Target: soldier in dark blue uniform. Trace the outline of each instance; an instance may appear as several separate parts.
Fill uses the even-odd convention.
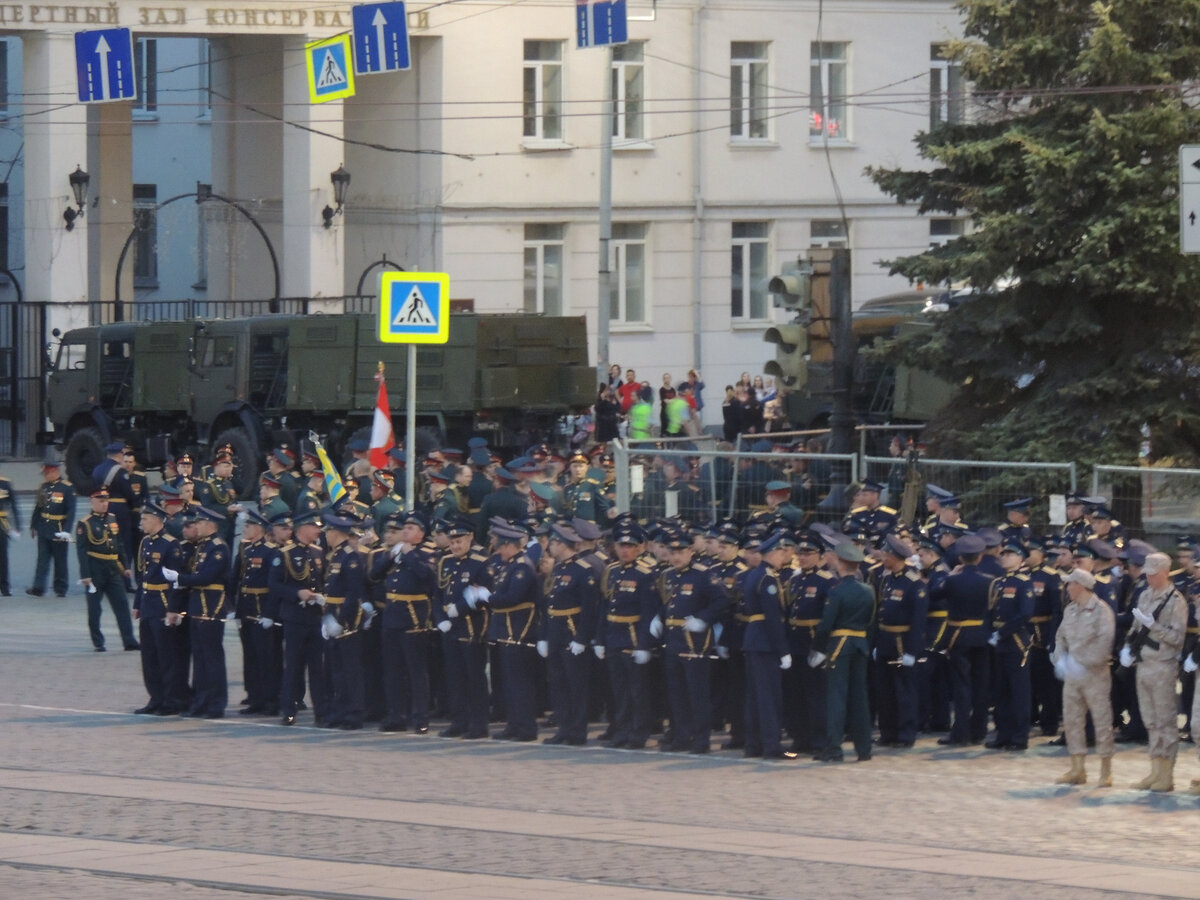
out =
[[[877,628],[874,645],[874,654],[877,690],[876,696],[880,735],[879,742],[882,746],[904,748],[913,746],[917,735],[919,714],[916,665],[925,648],[924,637],[928,607],[928,589],[920,574],[906,563],[911,548],[895,534],[884,538],[882,565],[885,570],[877,584]]]
[[[1073,493],[1066,497],[1065,510],[1068,521],[1062,528],[1061,537],[1067,546],[1072,547],[1083,543],[1091,532],[1091,527],[1086,515],[1087,505],[1079,494]]]
[[[174,715],[185,710],[189,704],[186,665],[187,656],[182,654],[178,639],[179,629],[166,626],[173,588],[162,572],[164,568],[178,570],[180,565],[179,542],[163,529],[167,511],[152,503],[146,503],[141,514],[141,530],[143,534],[135,562],[137,592],[133,606],[133,617],[138,620],[143,680],[150,700],[134,714]]]
[[[1030,645],[1028,622],[1033,610],[1033,595],[1029,575],[1021,571],[1025,558],[1025,548],[1016,541],[1003,545],[999,557],[1007,574],[994,580],[991,586],[989,602],[991,635],[989,642],[995,649],[996,672],[994,701],[995,737],[986,745],[991,749],[1022,751],[1027,748],[1030,725],[1031,685],[1027,662]]]
[[[1030,510],[1033,501],[1031,497],[1024,497],[1003,503],[1007,522],[997,527],[1003,543],[1015,542],[1027,547],[1032,536],[1032,530],[1028,524]]]
[[[381,613],[383,663],[387,709],[385,720],[380,726],[380,731],[406,731],[410,725],[417,734],[428,734],[430,699],[428,662],[430,634],[432,630],[432,598],[436,588],[436,578],[423,545],[427,531],[425,520],[418,513],[394,514],[385,523],[385,530],[398,532],[398,541],[387,555],[375,561],[369,577],[379,581],[381,567],[385,574],[385,607]]]
[[[820,565],[823,548],[821,539],[814,532],[803,532],[798,537],[795,549],[797,568],[785,587],[788,601],[787,623],[788,643],[793,665],[783,673],[785,725],[792,738],[791,751],[799,753],[814,754],[825,748],[825,669],[820,667],[814,668],[806,664],[829,592],[834,583],[834,576]]]
[[[182,715],[210,719],[223,718],[228,699],[226,668],[223,641],[226,615],[233,612],[226,602],[227,584],[231,574],[231,550],[217,534],[224,517],[220,512],[201,507],[196,510],[197,540],[195,550],[184,571],[164,569],[163,573],[168,582],[176,583],[179,588],[171,602],[171,613],[185,614],[190,641],[193,671],[192,675],[193,695],[192,706]]]
[[[474,524],[464,516],[457,516],[447,529],[448,551],[439,559],[437,572],[438,600],[433,609],[434,621],[442,636],[444,662],[449,711],[449,725],[439,736],[478,739],[488,737],[488,719],[487,646],[485,642],[488,626],[492,580],[487,556],[480,547],[473,544]]]
[[[499,651],[501,681],[506,718],[506,727],[492,736],[499,740],[533,741],[538,737],[535,706],[537,661],[536,649],[538,609],[541,602],[541,590],[534,564],[525,552],[527,533],[512,525],[494,525],[491,530],[496,552],[494,586],[489,601],[492,611],[487,638]]]
[[[950,571],[943,560],[941,548],[937,542],[926,536],[918,541],[917,553],[920,561],[920,575],[925,582],[928,598],[924,643],[924,660],[918,660],[917,670],[918,682],[918,726],[921,731],[946,732],[950,727],[950,680],[947,657],[935,650],[941,643],[947,627],[947,612],[944,594],[945,581]]]
[[[319,542],[321,523],[318,515],[311,513],[293,518],[293,541],[283,546],[272,561],[268,584],[273,598],[279,601],[278,617],[283,626],[283,665],[280,701],[281,725],[294,725],[298,701],[303,692],[305,670],[308,675],[308,686],[312,698],[315,724],[323,724],[328,712],[327,680],[324,668],[321,627],[324,580],[324,554]]]
[[[36,541],[37,559],[33,582],[27,593],[33,596],[43,596],[53,561],[53,588],[57,597],[64,597],[68,589],[68,546],[75,523],[76,498],[74,488],[70,482],[61,477],[61,467],[57,460],[49,460],[42,466],[43,482],[39,487],[30,521],[30,535]]]
[[[671,714],[671,741],[663,740],[660,750],[706,754],[710,748],[711,704],[711,663],[716,654],[712,625],[720,621],[732,603],[729,593],[705,566],[693,563],[693,543],[686,534],[676,531],[667,535],[665,541],[671,566],[662,577],[660,587],[663,598],[663,609],[659,617],[651,622],[650,635],[656,638],[665,636],[666,672]]]
[[[323,520],[328,548],[325,567],[323,635],[326,639],[326,663],[332,687],[330,714],[324,723],[328,727],[355,730],[361,729],[364,722],[364,675],[362,661],[362,626],[366,618],[363,605],[366,600],[366,575],[365,554],[359,550],[354,533],[359,524],[352,518],[326,515]]]
[[[128,474],[123,465],[125,446],[123,442],[113,442],[105,447],[106,459],[102,460],[92,471],[92,479],[97,488],[104,488],[109,496],[109,513],[114,516],[118,524],[120,536],[125,548],[125,559],[132,560],[135,554],[135,534],[131,510],[137,499],[132,489]]]
[[[715,718],[718,723],[728,721],[730,728],[730,739],[722,749],[743,749],[745,745],[744,715],[745,673],[741,644],[744,623],[739,620],[738,611],[741,581],[751,568],[744,557],[739,529],[731,519],[716,527],[716,552],[714,561],[708,564],[713,575],[725,588],[731,599],[730,607],[719,623],[713,624],[721,629],[716,641],[717,659],[712,663],[713,673],[712,693],[715,710]],[[755,553],[762,540],[756,536],[748,552]],[[755,565],[762,560],[755,556]]]
[[[105,640],[100,630],[101,598],[107,597],[126,650],[139,650],[139,645],[134,637],[125,582],[131,575],[130,564],[117,517],[109,512],[109,494],[102,488],[91,494],[91,512],[78,522],[75,529],[77,556],[82,583],[87,591],[88,625],[93,647],[98,651],[105,651]]]
[[[988,719],[989,655],[989,594],[992,578],[978,569],[986,545],[982,539],[974,535],[967,535],[956,542],[954,549],[961,568],[947,577],[944,590],[948,617],[942,645],[938,649],[947,653],[949,658],[954,712],[954,721],[949,735],[938,740],[939,745],[958,746],[982,743],[986,736]]]
[[[1117,653],[1124,645],[1135,620],[1132,613],[1142,592],[1148,588],[1144,568],[1149,546],[1135,539],[1129,543],[1123,552],[1126,565],[1118,586],[1118,608],[1114,638],[1114,647]],[[1115,728],[1119,729],[1113,737],[1119,743],[1144,742],[1148,740],[1148,734],[1141,715],[1133,673],[1116,662],[1112,667],[1112,688],[1111,697]],[[1181,687],[1185,684],[1184,677],[1188,674],[1185,669],[1180,675]],[[1128,723],[1122,716],[1128,713]]]
[[[874,481],[863,480],[854,495],[853,505],[842,522],[842,533],[865,532],[872,541],[877,541],[880,537],[894,529],[898,521],[898,513],[890,507],[880,505],[880,497],[886,486]]]
[[[792,668],[792,659],[788,646],[785,622],[786,594],[781,570],[790,558],[796,542],[787,530],[777,530],[769,535],[760,546],[762,562],[745,577],[739,610],[747,618],[742,643],[746,669],[745,714],[746,719],[745,756],[772,759],[795,758],[794,751],[784,751],[781,744],[782,688],[782,671]]]
[[[545,739],[543,743],[579,746],[587,742],[587,716],[590,661],[586,652],[593,639],[602,603],[599,582],[595,570],[580,556],[581,537],[566,524],[554,524],[551,530],[548,550],[555,563],[544,602],[538,651],[548,662],[548,675],[558,728],[555,734]]]
[[[19,538],[21,530],[19,515],[11,482],[8,478],[0,477],[0,596],[6,597],[11,596],[11,586],[9,572],[9,546],[10,540]]]
[[[1056,627],[1062,613],[1061,577],[1055,568],[1046,562],[1043,540],[1035,536],[1029,539],[1026,572],[1029,577],[1033,603],[1032,613],[1029,620],[1031,645],[1029,656],[1032,702],[1031,723],[1035,718],[1043,736],[1057,735],[1062,709],[1062,683],[1056,678],[1049,651],[1054,647]]]
[[[270,633],[278,629],[269,594],[269,574],[277,549],[266,540],[270,524],[259,512],[248,511],[236,560],[231,592],[243,648],[244,681],[248,702],[239,712],[243,715],[268,714],[272,708],[277,715],[279,682],[277,672],[279,663]]]

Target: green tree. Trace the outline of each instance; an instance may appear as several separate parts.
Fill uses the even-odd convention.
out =
[[[1008,458],[1130,462],[1136,458],[1144,424],[1152,430],[1155,457],[1200,458],[1200,261],[1179,253],[1178,147],[1200,139],[1200,121],[1195,86],[1200,80],[1200,0],[1113,0],[1107,4],[1064,0],[963,0],[964,38],[946,49],[973,85],[973,114],[965,124],[943,124],[916,137],[920,155],[933,163],[926,172],[871,167],[867,172],[884,191],[926,213],[966,214],[973,232],[944,247],[887,262],[891,271],[928,284],[966,281],[982,295],[939,317],[935,326],[893,348],[894,355],[959,384],[954,401],[932,422],[932,438],[940,451]]]

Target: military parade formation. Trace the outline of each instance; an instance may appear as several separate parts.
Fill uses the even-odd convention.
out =
[[[317,727],[425,734],[440,719],[442,736],[584,746],[592,723],[607,723],[599,739],[608,747],[704,754],[719,746],[756,759],[842,761],[847,741],[861,762],[881,748],[910,748],[921,734],[940,734],[939,745],[1023,752],[1037,731],[1067,748],[1072,763],[1059,784],[1086,784],[1088,746],[1100,757],[1099,786],[1110,786],[1116,742],[1146,743],[1151,771],[1135,788],[1170,792],[1179,743],[1191,738],[1200,564],[1188,538],[1170,556],[1126,534],[1101,497],[1067,496],[1067,524],[1053,534],[1036,534],[1028,523],[1032,497],[1004,502],[997,527],[968,527],[952,493],[926,485],[926,514],[913,523],[880,502],[888,487],[864,480],[841,524],[815,521],[790,501],[793,485],[780,464],[745,521],[719,518],[709,525],[639,511],[617,514],[611,460],[601,452],[561,457],[542,444],[504,464],[476,437],[465,452],[439,449],[419,460],[418,503],[407,504],[397,491],[409,461],[403,450],[390,451],[394,469],[374,468],[361,441],[349,445],[353,460],[333,490],[318,447],[274,448],[260,477],[258,505],[238,501],[232,448],[220,448],[200,475],[188,454],[173,460],[153,493],[128,446],[113,442],[93,473],[88,512],[77,520],[74,489],[53,460],[45,464],[29,525],[38,556],[30,596],[68,593],[67,550],[72,541],[87,602],[87,630],[95,651],[107,650],[100,617],[107,602],[126,650],[139,651],[148,699],[137,714],[221,719],[229,710],[225,628],[237,627],[245,691],[239,714],[272,717],[288,727],[309,707]],[[0,478],[3,593],[8,597],[8,538],[21,533],[10,484]],[[671,465],[659,463],[654,474],[670,484]]]

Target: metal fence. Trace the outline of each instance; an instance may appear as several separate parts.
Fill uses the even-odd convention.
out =
[[[677,516],[694,524],[709,524],[725,515],[744,521],[752,514],[766,509],[766,484],[775,480],[787,481],[792,487],[791,501],[811,520],[840,521],[846,507],[845,486],[858,477],[857,457],[853,454],[743,453],[706,447],[679,449],[652,447],[630,447],[614,441],[617,508],[646,523],[662,517]]]
[[[16,457],[28,457],[36,454],[36,436],[42,425],[46,327],[46,303],[5,302],[0,304],[0,452]]]
[[[1187,534],[1195,537],[1200,531],[1200,469],[1096,465],[1092,472],[1091,495],[1104,497],[1117,520],[1123,525],[1128,536],[1145,538]]]
[[[932,483],[960,497],[962,518],[971,526],[989,525],[1004,521],[1003,503],[1019,497],[1032,497],[1030,524],[1035,530],[1044,530],[1052,524],[1050,520],[1050,497],[1054,494],[1064,494],[1076,488],[1076,466],[1074,462],[1053,463],[947,460],[916,458],[914,462],[904,457],[863,457],[864,477],[887,486],[881,502],[902,511],[909,522],[924,521],[925,486]]]

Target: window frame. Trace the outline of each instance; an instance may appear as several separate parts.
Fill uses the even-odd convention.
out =
[[[157,39],[150,37],[136,37],[134,44],[134,63],[136,91],[136,98],[133,102],[134,117],[140,119],[158,119],[158,96]]]
[[[609,243],[610,295],[609,323],[614,328],[648,326],[651,322],[649,251],[650,226],[648,222],[613,223],[611,239]],[[629,279],[629,250],[630,246],[638,246],[640,250],[641,295],[642,313],[639,318],[630,318],[628,314]],[[636,229],[641,234],[633,234]]]
[[[559,223],[526,223],[523,245],[524,289],[523,306],[524,312],[555,316],[562,316],[566,308],[566,289],[568,281],[566,275],[566,225]],[[548,248],[557,248],[559,257],[557,285],[558,291],[558,310],[546,308],[547,267],[546,252]],[[533,304],[530,303],[529,256],[531,250],[534,254],[534,269]],[[548,229],[558,228],[557,236],[552,235]],[[547,234],[537,234],[536,229],[547,229]]]
[[[850,41],[810,41],[810,103],[809,144],[824,145],[827,139],[830,145],[847,145],[851,143],[850,110],[848,99],[851,93],[850,76]],[[835,94],[830,91],[835,66],[841,68],[841,89]],[[830,109],[835,106],[840,106],[842,115],[834,120],[830,115]],[[827,56],[831,48],[841,48],[841,57]],[[837,133],[830,135],[828,131],[831,119],[837,123]],[[818,115],[822,124],[819,128],[814,121]]]
[[[850,248],[853,231],[852,223],[847,223],[850,227],[842,234],[816,235],[818,228],[823,230],[827,227],[834,231],[845,228],[843,221],[836,219],[815,219],[810,221],[810,241],[809,245],[811,249],[831,249]]]
[[[526,39],[523,44],[522,99],[523,142],[534,145],[561,144],[565,143],[565,118],[563,109],[565,70],[563,56],[563,40],[552,40]],[[543,48],[555,47],[556,56],[550,59],[530,58],[531,51],[535,46]],[[555,69],[557,76],[557,97],[548,99],[545,95],[548,82],[548,73]],[[557,134],[549,134],[547,125],[550,120],[557,124]],[[530,100],[530,80],[531,74],[533,95]],[[533,132],[528,131],[532,121]]]
[[[133,287],[150,289],[159,287],[159,275],[157,245],[158,241],[157,218],[157,184],[134,184],[132,205],[134,232],[132,268],[133,266]]]
[[[646,125],[646,88],[645,41],[632,41],[627,44],[612,46],[612,62],[610,74],[613,100],[613,129],[612,138],[615,146],[646,143],[648,131]],[[637,79],[640,93],[632,102],[629,98],[629,86],[632,77]],[[636,48],[637,59],[618,59],[618,55],[623,55],[630,48]],[[637,134],[630,134],[629,122],[631,118],[635,121]],[[631,114],[628,107],[631,102],[636,105],[636,111]]]
[[[732,41],[730,45],[730,140],[738,143],[767,142],[772,139],[771,121],[770,70],[771,41]],[[745,50],[739,52],[739,48],[755,47],[754,53],[761,49],[761,55],[747,55]],[[760,84],[755,77],[756,69],[761,71]],[[761,89],[761,96],[756,96],[756,84]],[[755,134],[756,126],[762,130],[760,134]]]
[[[733,221],[731,225],[731,266],[730,275],[731,283],[730,316],[733,324],[761,323],[770,319],[771,307],[767,289],[770,267],[770,253],[771,223],[767,221]],[[762,284],[761,315],[754,315],[755,309],[755,247],[761,248],[761,272],[757,274]],[[761,227],[761,234],[738,234],[740,225],[744,229]],[[741,291],[741,312],[735,311],[734,297],[737,290]]]
[[[929,126],[930,131],[942,124],[960,124],[966,121],[966,89],[961,64],[955,61],[946,59],[941,56],[945,44],[930,44],[930,111]],[[935,76],[938,83],[935,90]]]

